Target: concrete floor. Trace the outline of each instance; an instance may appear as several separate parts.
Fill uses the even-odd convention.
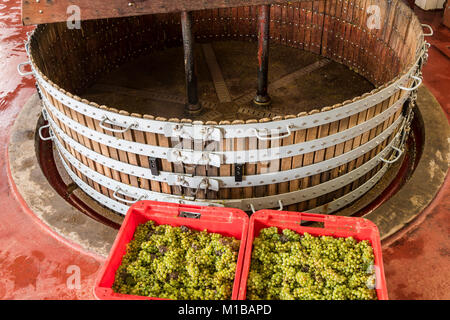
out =
[[[92,291],[95,275],[103,261],[99,258],[79,251],[54,235],[29,212],[8,181],[6,149],[11,126],[22,106],[34,91],[34,80],[19,77],[16,71],[17,64],[26,60],[23,43],[30,28],[23,28],[20,23],[20,0],[5,0],[0,5],[0,133],[0,181],[0,243],[0,299],[93,299]],[[408,227],[384,245],[383,253],[390,299],[450,299],[449,239],[450,181],[447,175],[446,182],[432,204]],[[450,121],[450,60],[432,45],[429,51],[429,61],[423,71],[425,83],[441,103]],[[450,30],[438,26],[442,11],[426,13],[416,8],[422,22],[434,25],[435,35],[427,40],[433,44],[450,41]],[[70,285],[78,269],[81,281],[79,287]]]

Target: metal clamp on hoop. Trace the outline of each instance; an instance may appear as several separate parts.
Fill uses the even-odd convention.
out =
[[[42,109],[42,116],[45,121],[48,121],[48,114],[46,109],[45,108],[44,106]]]
[[[105,115],[101,121],[100,120],[99,126],[105,130],[118,133],[123,133],[129,130],[133,127],[137,127],[138,125],[137,123],[133,123],[127,126],[126,128],[122,129],[116,129],[110,128],[105,126],[105,124],[106,120],[109,124],[122,127],[124,126],[121,124],[117,124],[112,121],[106,116]]]
[[[387,160],[381,157],[380,156],[380,160],[386,163],[391,164],[392,164],[399,160],[403,153],[403,150],[400,149],[396,147],[392,146],[392,149],[396,151],[397,151],[398,154],[397,157],[392,160]]]
[[[118,187],[113,193],[113,197],[118,200],[123,202],[132,204],[143,199],[145,197],[142,195],[135,200],[128,200],[117,196],[118,192],[119,193],[122,195],[132,198],[136,198],[136,196],[127,194],[126,192],[120,189],[120,187]]]
[[[55,137],[52,133],[50,126],[50,123],[39,128],[38,131],[39,136],[42,141],[46,141],[51,140]],[[44,130],[45,128],[49,128],[49,137],[43,137],[42,132],[43,128]]]
[[[22,67],[26,65],[31,65],[31,62],[29,61],[25,62],[23,62],[18,64],[17,66],[17,70],[19,74],[19,75],[24,76],[32,75],[35,72],[31,71],[27,72],[22,72]]]
[[[422,79],[423,78],[411,75],[410,76],[411,78],[419,82],[414,86],[410,88],[408,88],[398,85],[398,88],[402,90],[409,91],[413,91],[419,88],[419,87],[422,83]]]

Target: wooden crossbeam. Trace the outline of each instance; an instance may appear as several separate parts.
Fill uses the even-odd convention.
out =
[[[41,24],[45,23],[64,22],[71,16],[72,11],[68,10],[69,6],[74,5],[78,6],[80,10],[80,20],[87,20],[109,18],[133,16],[160,13],[190,11],[206,9],[248,6],[276,3],[282,3],[293,2],[286,0],[217,0],[214,1],[208,0],[106,0],[22,0],[22,21],[24,25]]]

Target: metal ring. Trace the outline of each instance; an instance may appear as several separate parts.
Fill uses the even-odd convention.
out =
[[[137,202],[138,201],[142,200],[145,197],[141,195],[140,197],[135,200],[128,200],[117,196],[117,193],[120,191],[121,194],[125,196],[131,197],[135,197],[136,196],[129,195],[124,192],[124,191],[119,188],[117,188],[113,193],[113,197],[117,200],[132,204]]]
[[[288,132],[284,135],[273,137],[261,136],[259,135],[259,131],[255,128],[253,128],[254,132],[255,132],[255,136],[260,140],[276,140],[285,138],[289,137],[292,133],[290,129],[290,126],[286,126],[287,131]]]
[[[425,27],[429,29],[430,33],[423,33],[424,36],[433,36],[434,33],[432,27],[430,25],[426,24],[421,24],[423,28],[424,27]]]
[[[136,126],[135,122],[131,124],[126,127],[127,128],[121,129],[115,129],[104,126],[104,124],[107,120],[108,121],[112,124],[111,125],[123,126],[122,125],[113,123],[108,117],[104,116],[104,117],[100,122],[99,124],[101,128],[102,128],[105,130],[118,133],[123,133],[131,129],[131,127]]]
[[[422,78],[420,77],[415,76],[411,75],[410,77],[414,79],[419,82],[413,87],[409,88],[404,87],[399,85],[398,88],[402,90],[408,91],[412,91],[417,89],[422,83]]]
[[[17,66],[17,70],[19,74],[19,75],[23,76],[27,76],[33,74],[33,71],[27,72],[22,72],[21,70],[22,66],[29,65],[32,63],[29,61],[26,62],[23,62],[18,64]]]
[[[43,137],[42,133],[42,129],[47,128],[51,127],[50,126],[50,124],[46,124],[48,125],[41,126],[38,131],[39,136],[41,140],[45,141],[52,140],[54,137],[50,132],[49,130],[50,136],[48,137]]]
[[[393,148],[398,154],[396,158],[392,160],[387,160],[381,157],[380,156],[380,160],[386,163],[390,164],[394,163],[399,160],[402,154],[403,154],[403,150],[400,149],[396,147],[392,146],[392,150]]]

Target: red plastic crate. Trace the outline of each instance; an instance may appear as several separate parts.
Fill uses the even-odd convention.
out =
[[[185,226],[200,231],[206,229],[212,233],[217,233],[227,236],[232,236],[241,241],[239,250],[234,284],[231,299],[236,301],[238,294],[242,265],[244,257],[249,221],[248,215],[239,209],[200,206],[186,205],[152,201],[139,201],[130,207],[119,231],[115,241],[110,251],[110,255],[99,273],[94,290],[94,294],[97,299],[108,300],[129,299],[154,300],[159,298],[114,293],[112,289],[116,271],[122,262],[122,258],[126,252],[126,245],[133,239],[135,230],[138,225],[151,220],[160,225],[168,224],[174,226]],[[186,214],[191,215],[199,215],[199,218],[187,217],[180,217],[180,214]]]
[[[259,210],[251,216],[247,241],[246,250],[242,272],[239,294],[239,299],[242,300],[246,299],[247,280],[250,268],[253,239],[258,236],[261,229],[274,226],[282,230],[287,228],[302,234],[306,232],[314,236],[351,237],[359,241],[364,240],[369,240],[374,252],[374,262],[376,273],[376,286],[377,298],[380,300],[388,300],[387,290],[384,272],[380,238],[378,229],[376,225],[367,219],[359,218],[294,212],[267,210]],[[311,221],[323,223],[323,227],[315,227],[301,226],[301,222],[307,221]]]

